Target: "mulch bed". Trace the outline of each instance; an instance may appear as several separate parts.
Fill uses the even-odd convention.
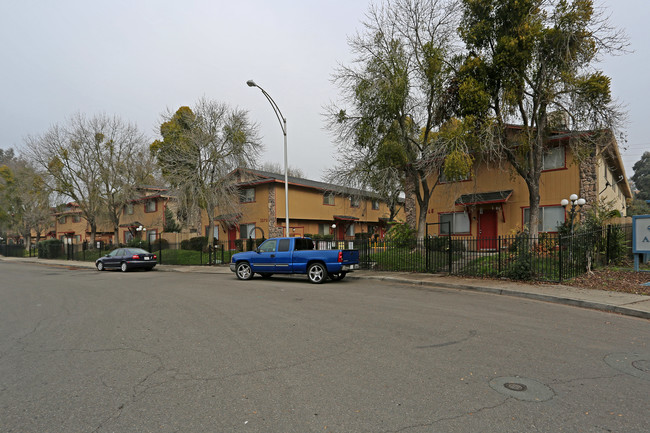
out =
[[[562,284],[590,289],[604,290],[629,293],[646,295],[650,295],[650,286],[643,286],[644,283],[650,282],[650,272],[638,272],[622,270],[598,269],[590,273],[565,282]]]

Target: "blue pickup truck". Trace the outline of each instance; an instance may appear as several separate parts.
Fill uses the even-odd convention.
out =
[[[263,242],[256,250],[234,254],[230,264],[230,269],[240,280],[250,280],[255,273],[260,274],[263,278],[267,278],[274,274],[307,274],[309,281],[318,284],[323,283],[328,277],[335,281],[343,279],[347,273],[359,268],[359,250],[315,250],[313,241],[309,238],[272,238]]]

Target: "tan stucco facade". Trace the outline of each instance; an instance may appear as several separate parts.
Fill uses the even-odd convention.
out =
[[[494,236],[511,235],[521,230],[527,222],[527,214],[529,207],[529,193],[525,182],[506,161],[495,162],[479,161],[474,164],[470,178],[463,181],[440,183],[434,189],[427,213],[427,223],[440,223],[454,218],[446,216],[452,213],[464,213],[457,217],[461,231],[452,230],[453,235],[466,236]],[[547,221],[542,223],[541,232],[556,232],[556,222],[564,222],[568,218],[566,209],[561,206],[561,201],[575,194],[586,199],[587,203],[581,211],[585,212],[594,201],[604,201],[625,215],[626,201],[631,194],[617,147],[612,146],[595,149],[590,157],[577,161],[567,141],[558,141],[553,168],[542,171],[540,179],[540,205]],[[448,234],[436,224],[429,228],[429,235]],[[433,185],[439,176],[433,174],[428,181]]]

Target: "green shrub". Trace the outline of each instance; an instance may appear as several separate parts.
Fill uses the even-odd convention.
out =
[[[185,240],[181,242],[181,249],[185,250],[202,251],[207,247],[208,240],[206,236],[198,236],[200,237],[195,237]]]
[[[152,251],[156,251],[164,249],[169,249],[169,242],[165,239],[158,238],[151,245],[151,247]]]
[[[410,227],[407,223],[401,222],[403,223],[393,223],[392,227],[388,231],[386,235],[386,239],[391,242],[394,247],[401,248],[410,248],[415,247],[416,241],[416,231]]]
[[[59,257],[62,253],[63,241],[56,239],[51,239],[49,240],[42,241],[37,244],[38,252],[38,257],[41,258],[51,259]]]

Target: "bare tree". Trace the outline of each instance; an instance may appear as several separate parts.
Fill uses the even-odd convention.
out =
[[[165,178],[176,190],[182,210],[191,215],[195,209],[206,210],[210,229],[209,237],[213,239],[215,212],[217,208],[223,213],[235,212],[239,205],[239,195],[235,184],[228,175],[238,167],[253,167],[261,148],[257,124],[250,122],[246,111],[229,108],[226,104],[204,99],[200,99],[193,109],[182,107],[174,113],[167,113],[160,128],[162,140],[156,140],[150,147]]]
[[[13,156],[13,152],[7,152],[7,157],[0,160],[0,206],[2,210],[0,214],[0,219],[4,219],[8,228],[20,234],[25,239],[28,249],[31,244],[31,234],[34,229],[38,241],[42,232],[48,227],[52,217],[50,205],[50,195],[42,174],[37,172],[25,159]]]
[[[449,90],[455,72],[452,63],[458,21],[453,0],[396,0],[377,7],[371,6],[364,24],[364,31],[351,38],[349,44],[356,57],[352,66],[343,66],[335,73],[334,81],[341,88],[344,104],[334,104],[327,108],[328,125],[340,145],[341,155],[349,156],[331,174],[330,179],[343,182],[358,178],[361,185],[369,185],[376,190],[386,187],[380,183],[386,179],[394,197],[395,180],[400,180],[408,198],[415,197],[420,216],[415,220],[416,206],[407,205],[407,223],[417,227],[419,238],[424,236],[428,206],[434,186],[429,177],[444,162],[444,155],[451,150],[440,140],[439,128],[450,119]]]
[[[91,244],[95,244],[98,221],[108,213],[116,231],[119,218],[119,212],[141,170],[136,168],[141,164],[145,140],[135,126],[126,123],[117,117],[111,118],[105,115],[97,115],[89,119],[80,113],[73,116],[62,125],[55,125],[42,135],[27,137],[26,143],[30,159],[53,179],[52,190],[73,200],[78,206],[91,229]]]

